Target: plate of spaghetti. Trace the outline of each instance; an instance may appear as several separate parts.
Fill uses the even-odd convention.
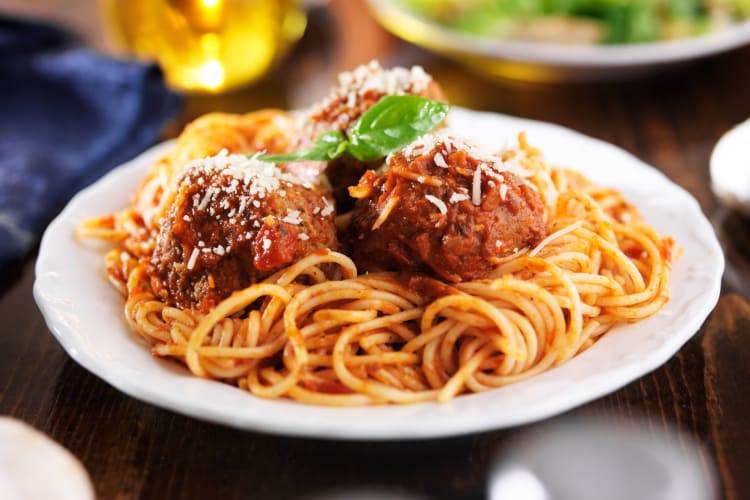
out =
[[[343,74],[331,93],[305,111],[262,110],[242,115],[210,114],[196,120],[175,140],[154,147],[79,193],[45,231],[36,266],[35,297],[53,334],[77,362],[118,389],[141,400],[194,417],[260,432],[340,439],[416,439],[456,435],[517,425],[555,415],[615,390],[666,362],[699,328],[717,302],[724,262],[721,249],[696,200],[656,170],[616,147],[556,125],[448,106],[438,84],[419,67],[384,69],[373,63]]]

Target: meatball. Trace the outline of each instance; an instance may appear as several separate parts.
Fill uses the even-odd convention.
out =
[[[384,96],[412,94],[437,100],[446,101],[445,95],[439,85],[419,65],[408,69],[399,66],[385,71],[375,60],[366,65],[361,65],[352,71],[339,74],[338,83],[324,99],[312,106],[309,112],[302,118],[301,135],[290,149],[295,150],[308,149],[317,137],[326,132],[334,130],[348,135],[355,122]],[[300,162],[287,164],[286,169],[309,182],[317,182],[320,175],[325,173],[326,179],[322,182],[332,188],[339,212],[349,210],[353,203],[346,190],[348,186],[355,185],[363,173],[370,168],[376,168],[384,162],[382,158],[367,163],[350,158],[343,157],[329,162]]]
[[[149,268],[152,287],[156,294],[171,305],[206,311],[233,292],[257,282],[314,251],[323,248],[337,249],[333,205],[308,184],[289,174],[281,172],[275,165],[241,155],[229,155],[224,151],[219,155],[192,162],[180,178],[176,194],[167,215],[162,221]]]
[[[386,95],[401,95],[410,94],[445,101],[445,96],[439,85],[419,65],[410,68],[396,67],[384,70],[376,60],[366,65],[361,65],[352,71],[339,74],[338,83],[326,97],[312,107],[306,118],[307,133],[314,138],[327,131],[335,130],[348,134],[356,120]]]
[[[500,157],[481,152],[476,146],[441,132],[424,137],[401,152],[390,155],[387,159],[387,170],[380,176],[369,170],[350,192],[357,199],[352,218],[352,243],[354,260],[363,270],[422,271],[452,282],[482,278],[488,275],[503,258],[523,248],[534,246],[546,236],[543,204],[538,193],[515,174],[504,168]]]

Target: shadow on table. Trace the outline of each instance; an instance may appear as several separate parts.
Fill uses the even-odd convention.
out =
[[[724,291],[738,293],[746,300],[750,300],[750,220],[737,212],[720,207],[714,214],[712,218],[712,223],[722,246],[726,259],[726,266],[723,279]]]

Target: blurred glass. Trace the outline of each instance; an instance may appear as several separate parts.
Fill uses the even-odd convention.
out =
[[[191,91],[219,92],[246,84],[263,76],[303,34],[306,24],[306,15],[295,0],[100,0],[107,27],[117,48],[142,59],[158,61],[164,71],[167,81],[176,88]]]
[[[599,421],[559,420],[537,429],[498,454],[491,468],[488,489],[488,499],[493,500],[515,499],[536,500],[692,500],[715,500],[717,496],[716,473],[711,459],[691,435],[670,427],[663,427],[661,422],[633,419],[626,422],[613,416]]]

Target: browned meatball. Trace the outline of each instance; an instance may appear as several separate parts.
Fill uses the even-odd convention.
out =
[[[502,258],[524,248],[534,246],[545,237],[544,206],[537,192],[515,174],[505,170],[499,157],[482,153],[470,144],[440,132],[425,137],[387,159],[388,169],[380,176],[369,170],[351,192],[357,199],[352,222],[354,260],[362,268],[368,270],[407,270],[428,273],[452,282],[481,278],[487,276]]]
[[[161,226],[156,245],[150,264],[151,284],[156,293],[169,304],[184,308],[196,308],[204,312],[235,291],[253,284],[318,249],[337,248],[333,206],[310,186],[292,175],[283,173],[274,165],[240,155],[228,155],[224,152],[216,156],[192,162],[180,179],[177,193]]]
[[[347,134],[357,119],[386,95],[417,95],[431,99],[445,101],[446,97],[438,84],[419,65],[410,68],[396,67],[385,70],[375,60],[366,65],[361,65],[352,71],[339,74],[338,83],[326,97],[312,107],[306,118],[306,125],[309,136],[316,137],[325,131],[336,130]]]
[[[326,132],[335,130],[348,135],[355,122],[384,96],[411,94],[446,102],[446,97],[438,84],[419,65],[411,68],[395,67],[385,71],[375,60],[367,65],[362,65],[350,72],[341,73],[338,77],[338,83],[324,99],[313,105],[303,120],[301,135],[290,149],[295,150],[308,149],[317,137]],[[369,168],[376,168],[383,163],[383,158],[368,162],[344,157],[330,162],[299,162],[286,165],[286,169],[308,182],[316,183],[319,176],[325,174],[324,184],[329,184],[333,190],[339,212],[349,210],[353,203],[347,193],[346,188],[356,184],[361,175]]]

